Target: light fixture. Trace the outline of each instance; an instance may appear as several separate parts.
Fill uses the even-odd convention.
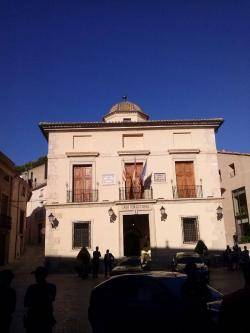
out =
[[[52,213],[48,216],[49,222],[50,222],[53,229],[56,229],[58,227],[59,223],[59,222]]]
[[[110,222],[113,223],[114,223],[117,218],[117,217],[112,208],[111,207],[108,211],[108,213],[110,217]]]
[[[217,214],[217,218],[218,222],[220,220],[222,220],[223,216],[223,208],[220,206],[218,206],[216,210]]]
[[[165,212],[165,208],[162,206],[160,209],[161,217],[161,221],[166,221],[167,217],[167,213]]]

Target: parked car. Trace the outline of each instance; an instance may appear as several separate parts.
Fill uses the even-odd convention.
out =
[[[194,252],[178,252],[173,259],[172,267],[174,272],[175,271],[181,273],[185,273],[186,271],[186,265],[190,263],[194,263],[196,265],[198,274],[203,278],[205,279],[208,284],[209,282],[209,271],[208,267],[201,256],[198,253]]]
[[[179,327],[182,323],[181,317],[184,312],[183,289],[187,276],[176,272],[155,272],[151,272],[136,274],[126,274],[112,277],[94,288],[91,294],[88,312],[88,317],[94,333],[129,332],[127,333],[140,332],[161,332],[165,326],[166,332],[173,330],[178,332]],[[209,300],[207,298],[207,308],[211,314],[215,323],[218,319],[220,303],[222,299],[222,294],[208,285]]]
[[[112,270],[110,276],[125,274],[128,273],[138,273],[146,271],[144,270],[149,270],[149,267],[148,263],[141,263],[141,258],[136,256],[132,256],[134,257],[128,257],[121,259],[118,263]]]

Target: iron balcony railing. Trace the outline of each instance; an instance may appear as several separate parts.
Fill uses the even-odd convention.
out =
[[[67,202],[97,202],[98,200],[98,191],[97,189],[91,190],[86,189],[82,189],[80,190],[76,190],[72,191],[72,190],[67,191]]]
[[[173,193],[173,197],[174,199],[187,198],[202,198],[203,196],[202,185],[196,185],[192,186],[174,186],[172,187]]]
[[[122,187],[124,188],[119,188],[119,200],[132,200],[147,199],[145,200],[153,199],[153,191],[152,187],[148,188],[149,189],[144,189],[133,187]]]
[[[9,230],[11,229],[11,217],[7,215],[1,214],[0,215],[0,228],[6,229]]]

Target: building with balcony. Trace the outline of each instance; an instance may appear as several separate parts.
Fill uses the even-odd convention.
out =
[[[74,123],[54,122],[46,122],[40,123],[41,130],[48,142],[48,172],[47,185],[45,254],[48,259],[57,261],[63,258],[75,258],[80,248],[85,245],[91,251],[98,245],[102,253],[108,249],[117,257],[128,255],[138,255],[143,248],[151,249],[153,261],[162,260],[170,250],[193,249],[199,239],[202,239],[210,250],[223,250],[226,244],[223,218],[218,220],[217,207],[222,206],[215,134],[223,122],[221,118],[209,119],[179,120],[150,120],[139,106],[124,99],[122,102],[115,104],[100,122],[78,122]]]
[[[250,210],[250,154],[246,154],[242,153],[225,151],[219,151],[218,154],[219,170],[219,174],[221,182],[221,191],[223,198],[224,218],[227,243],[232,246],[236,240],[241,243],[250,243],[250,222],[249,218]]]
[[[17,259],[24,253],[25,247],[26,219],[26,206],[30,196],[30,185],[17,174],[15,164],[4,154],[0,151],[0,265],[14,262]]]

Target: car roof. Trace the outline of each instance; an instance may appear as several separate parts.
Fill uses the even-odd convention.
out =
[[[94,289],[106,284],[107,283],[114,281],[114,280],[123,279],[127,277],[134,277],[132,278],[146,276],[151,277],[157,279],[172,279],[176,278],[181,279],[185,279],[187,275],[182,273],[175,272],[169,271],[148,271],[150,272],[136,273],[128,273],[120,275],[110,277],[109,279],[104,281],[97,285]]]
[[[200,257],[200,255],[198,253],[194,252],[178,252],[177,254],[176,252],[176,257]]]

